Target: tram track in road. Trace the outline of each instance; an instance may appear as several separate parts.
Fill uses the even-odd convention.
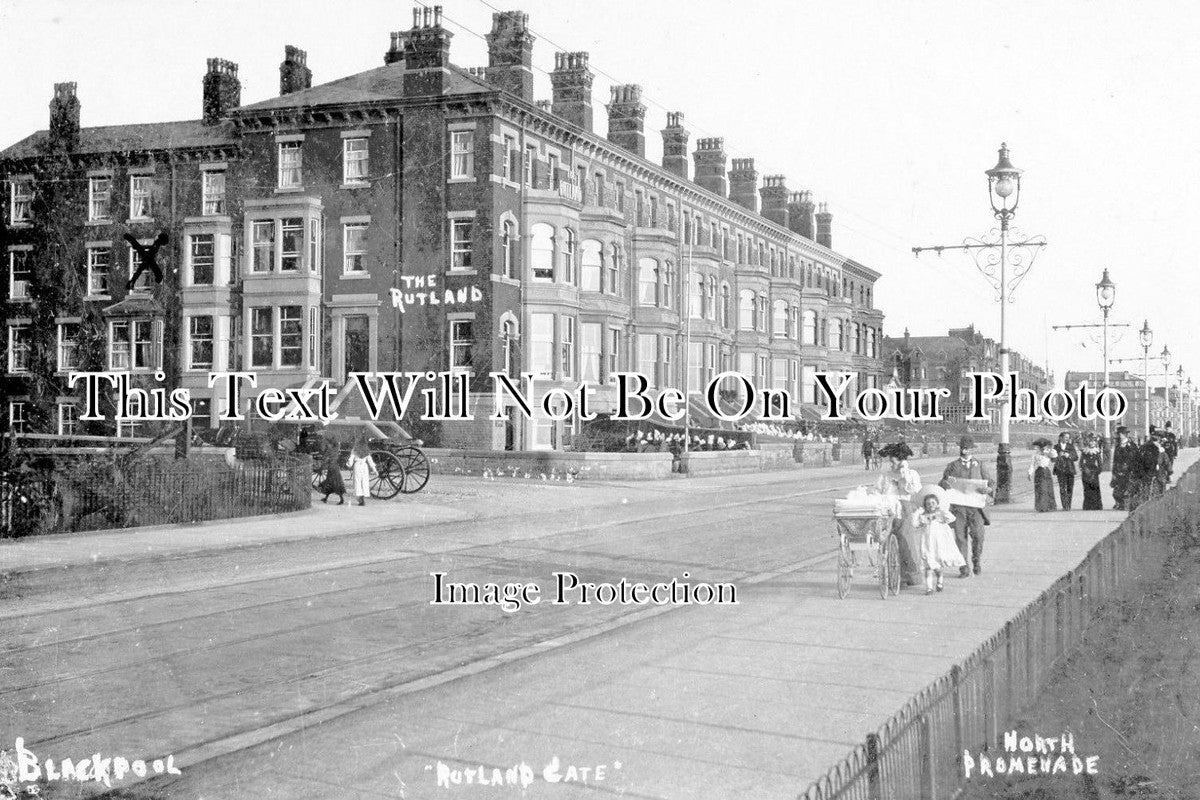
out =
[[[574,526],[568,531],[559,530],[504,543],[509,545],[538,541],[568,533],[576,534],[657,522],[682,516],[696,516],[763,503],[772,503],[844,491],[861,484],[849,484],[738,500],[700,508],[686,506],[657,514],[636,515],[636,506],[628,506],[632,518]],[[312,567],[307,566],[269,572],[258,576],[221,578],[204,584],[203,589],[212,590],[236,587],[357,568],[383,566],[417,558],[468,554],[471,550],[494,547],[496,543],[479,544],[472,543],[460,548],[427,552],[407,550],[379,557],[358,558]],[[145,590],[58,604],[42,609],[25,610],[18,608],[0,612],[0,623],[14,618],[26,622],[31,618],[86,609],[92,610],[116,604],[195,593],[200,587],[188,587]],[[184,560],[230,556],[247,548],[191,554],[181,558],[165,558],[158,562],[179,567]],[[433,523],[422,530],[452,526],[473,526],[487,524],[497,519],[485,517],[468,522],[446,521]],[[529,512],[518,517],[505,519],[505,524],[518,529],[522,520],[532,517],[544,520],[545,512]],[[209,616],[205,613],[163,621],[165,624]],[[122,632],[118,628],[89,638]],[[371,531],[360,535],[378,535],[380,531]],[[567,511],[586,511],[590,509],[573,509]],[[282,544],[298,544],[291,541]]]
[[[549,631],[548,637],[534,630],[530,641],[513,650],[488,654],[455,668],[412,674],[399,681],[367,686],[362,692],[353,692],[336,703],[351,702],[360,707],[359,699],[383,692],[434,685],[502,663],[594,636],[644,618],[642,610],[573,629]],[[58,639],[4,652],[3,656],[11,661],[50,647],[86,644],[90,640],[124,634],[145,635],[148,627],[166,628],[228,614],[268,609],[313,598],[334,596],[348,592],[366,591],[405,580],[398,576],[323,591],[294,594],[275,600],[232,607],[221,611],[181,615],[147,625],[133,625],[83,636]],[[700,508],[680,508],[654,515],[646,515],[545,532],[516,543],[543,541],[564,534],[592,533],[667,520],[694,519],[696,515],[711,515],[721,511],[736,513],[738,508],[765,503],[781,503],[843,491],[849,486],[835,485],[794,492],[773,493],[724,502]],[[224,582],[213,588],[226,588],[352,569],[386,565],[422,557],[474,557],[480,559],[472,568],[486,568],[492,565],[525,563],[512,557],[496,558],[477,551],[513,543],[507,541],[480,544],[430,553],[411,553],[359,560],[355,563],[290,570],[284,575],[271,575]],[[60,733],[38,743],[43,744],[58,742],[73,736],[90,735],[99,730],[113,729],[228,700],[242,694],[252,687],[243,685],[229,691],[215,693],[196,700],[155,709],[146,713],[126,715],[118,719],[92,722],[86,727]],[[412,642],[358,657],[345,659],[322,669],[309,670],[274,683],[290,686],[333,679],[355,669],[393,662],[404,653],[412,651]],[[215,649],[211,644],[173,651],[137,662],[8,689],[1,693],[31,691],[51,683],[85,682],[101,675],[142,668],[152,663],[181,658]],[[729,578],[742,583],[754,584],[827,561],[837,552],[834,548],[797,562],[773,565],[771,569],[755,573],[734,570]],[[323,626],[385,614],[394,614],[412,603],[408,602],[330,620],[322,620],[271,632],[269,636],[283,636]],[[250,729],[257,730],[323,711],[319,706],[281,717]],[[436,648],[463,636],[463,631],[420,642],[421,649]],[[173,595],[186,597],[195,590],[153,591],[138,599],[158,598]],[[263,637],[256,634],[217,643],[217,648],[230,648]],[[550,549],[544,555],[578,556],[586,554],[575,551]],[[33,615],[44,617],[63,610],[59,607]],[[130,597],[107,600],[108,605],[132,601]],[[602,553],[604,557],[615,558],[614,553]],[[629,510],[636,515],[636,505]]]

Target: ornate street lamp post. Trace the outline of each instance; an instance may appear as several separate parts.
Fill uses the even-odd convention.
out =
[[[1009,159],[1007,144],[1001,144],[997,165],[986,171],[990,204],[995,217],[1000,222],[999,228],[980,238],[967,237],[961,245],[937,245],[911,248],[916,257],[931,250],[940,256],[947,250],[964,250],[974,257],[977,268],[996,292],[1000,307],[999,351],[1001,371],[1006,377],[1010,369],[1010,355],[1006,343],[1007,306],[1012,300],[1012,293],[1031,268],[1037,254],[1047,243],[1043,236],[1021,236],[1015,227],[1010,226],[1019,202],[1022,171],[1014,167]],[[1006,503],[1010,501],[1011,465],[1009,419],[1010,411],[1007,392],[1001,399],[1000,434],[997,457],[995,503]]]
[[[1180,365],[1176,373],[1177,383],[1177,403],[1178,409],[1177,418],[1177,423],[1179,431],[1176,435],[1181,437],[1184,424],[1183,419],[1183,391],[1185,375],[1182,365]]]
[[[1150,392],[1148,382],[1148,352],[1153,342],[1153,332],[1148,324],[1148,320],[1144,320],[1143,328],[1139,332],[1139,340],[1144,352],[1143,358],[1144,398],[1144,415],[1143,436],[1149,438],[1150,412]]]
[[[1101,281],[1096,284],[1096,297],[1103,316],[1103,331],[1102,336],[1103,346],[1103,388],[1107,390],[1109,381],[1108,340],[1108,317],[1115,300],[1115,284],[1110,280],[1108,270],[1104,269]],[[1105,417],[1104,422],[1104,441],[1108,442],[1110,435],[1110,423]]]
[[[1007,145],[1003,142],[999,150],[997,165],[985,172],[988,182],[989,198],[994,215],[1000,221],[1000,257],[999,262],[1000,322],[999,339],[1000,361],[1000,372],[1007,379],[1009,372],[1009,351],[1006,344],[1006,310],[1009,300],[1009,288],[1006,272],[1007,260],[1007,237],[1010,223],[1015,214],[1019,202],[1021,170],[1014,167],[1010,161]],[[1009,425],[1010,410],[1006,393],[1001,405],[1000,428],[996,468],[996,502],[1009,502],[1012,470]]]
[[[1165,404],[1164,415],[1164,420],[1170,418],[1169,399],[1169,385],[1170,373],[1171,353],[1165,344],[1160,356],[1164,369],[1164,400]]]

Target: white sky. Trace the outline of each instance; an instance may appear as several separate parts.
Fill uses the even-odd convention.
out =
[[[1192,214],[1200,207],[1200,94],[1195,87],[1200,71],[1200,5],[1189,2],[998,2],[847,0],[833,2],[490,0],[497,8],[526,10],[535,35],[534,66],[549,72],[556,49],[591,52],[598,133],[607,131],[603,107],[613,83],[639,83],[647,101],[648,158],[659,161],[666,110],[682,110],[693,137],[723,136],[729,157],[754,157],[760,175],[784,173],[792,190],[808,188],[834,212],[834,247],[883,273],[876,292],[888,335],[930,335],[972,323],[995,338],[1000,307],[966,255],[912,257],[913,245],[956,244],[993,228],[984,175],[1003,139],[1025,174],[1017,227],[1051,242],[1017,292],[1009,316],[1009,344],[1056,371],[1101,369],[1100,347],[1086,332],[1048,332],[1050,324],[1100,322],[1093,289],[1105,266],[1118,287],[1112,321],[1135,323],[1110,349],[1112,357],[1141,356],[1135,331],[1146,317],[1155,331],[1154,354],[1165,345],[1200,383],[1200,340],[1194,334],[1199,300]],[[53,82],[78,81],[84,126],[199,118],[205,58],[217,55],[239,63],[245,104],[275,95],[284,44],[306,48],[316,84],[382,64],[390,32],[411,26],[411,5],[394,0],[306,1],[5,0],[0,6],[1,148],[46,125]],[[451,0],[443,5],[455,64],[484,66],[492,11],[482,0]],[[537,97],[550,98],[549,77],[536,73]]]

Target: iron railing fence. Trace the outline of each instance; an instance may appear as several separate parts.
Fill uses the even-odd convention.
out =
[[[997,749],[1006,724],[1034,702],[1041,687],[1048,682],[1053,666],[1076,650],[1100,603],[1115,596],[1138,562],[1159,552],[1154,533],[1182,525],[1193,536],[1200,525],[1200,463],[1187,471],[1166,494],[1142,505],[1093,548],[1078,566],[1063,576],[968,657],[911,699],[889,720],[803,792],[798,800],[941,800],[955,797],[964,783],[962,753]]]

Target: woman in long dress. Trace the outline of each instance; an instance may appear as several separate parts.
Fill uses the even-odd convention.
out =
[[[1102,468],[1102,454],[1095,434],[1090,433],[1085,436],[1083,449],[1080,456],[1079,466],[1084,493],[1082,510],[1103,510],[1100,487],[1100,475]]]
[[[898,508],[893,524],[893,532],[897,535],[901,565],[905,585],[910,586],[919,584],[921,580],[921,567],[914,555],[918,550],[917,536],[912,526],[912,495],[921,489],[920,475],[907,464],[913,450],[906,444],[901,442],[884,446],[878,452],[879,456],[888,458],[888,464],[882,466],[877,486],[880,492],[895,498]]]
[[[1035,510],[1039,512],[1053,511],[1057,510],[1054,480],[1052,472],[1053,460],[1046,452],[1053,445],[1046,438],[1033,441],[1034,451],[1028,473],[1029,479],[1034,482],[1035,504]]]

